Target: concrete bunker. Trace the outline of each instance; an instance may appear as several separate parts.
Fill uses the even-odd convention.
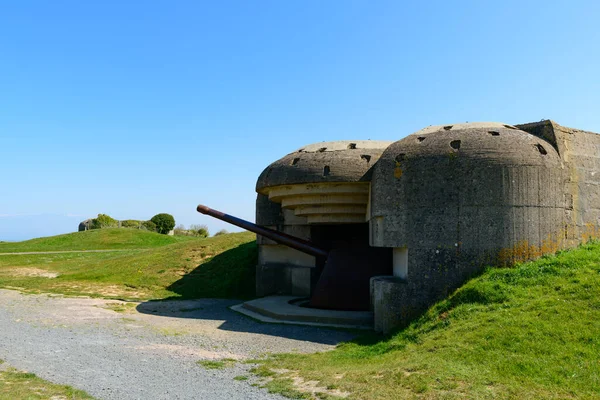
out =
[[[324,251],[313,256],[258,234],[259,256],[256,278],[257,296],[282,295],[289,299],[308,297],[311,307],[361,313],[359,319],[370,318],[370,327],[386,333],[405,324],[489,265],[507,266],[578,244],[600,234],[600,135],[563,127],[549,120],[516,126],[500,123],[473,123],[434,126],[423,129],[396,142],[346,141],[313,144],[291,153],[267,167],[257,181],[256,225],[302,240]]]
[[[369,280],[372,276],[391,273],[391,251],[372,248],[369,244],[368,210],[370,199],[370,183],[373,166],[390,142],[364,141],[341,141],[310,145],[291,153],[267,167],[258,180],[256,188],[258,193],[256,219],[257,223],[309,241],[329,252],[328,258],[318,257],[308,258],[296,252],[259,236],[259,264],[257,268],[257,295],[286,294],[310,297],[310,307],[355,311],[368,311],[370,307]]]

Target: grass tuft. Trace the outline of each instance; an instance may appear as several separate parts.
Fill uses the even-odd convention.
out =
[[[227,368],[227,367],[231,367],[235,364],[236,360],[228,358],[220,360],[201,360],[197,361],[197,364],[205,368],[205,369],[214,370],[219,370]]]
[[[0,371],[0,399],[21,400],[37,400],[56,399],[85,400],[94,398],[84,392],[65,385],[58,385],[44,380],[31,373],[19,371],[13,368],[10,368]]]
[[[291,399],[312,399],[313,397],[308,393],[304,393],[299,391],[294,388],[293,380],[290,378],[284,378],[282,379],[272,380],[261,386],[262,388],[266,388],[270,393],[274,394],[278,394]]]

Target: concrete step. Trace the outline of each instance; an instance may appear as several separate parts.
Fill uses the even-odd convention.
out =
[[[302,307],[301,305],[308,303],[308,299],[295,296],[270,296],[253,300],[231,307],[233,310],[264,322],[305,325],[342,328],[363,329],[373,329],[373,313],[368,311],[350,311],[330,310]]]

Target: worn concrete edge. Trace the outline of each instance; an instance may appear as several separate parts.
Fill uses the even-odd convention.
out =
[[[357,325],[336,324],[312,322],[296,321],[284,320],[268,317],[256,312],[250,310],[244,307],[244,303],[241,304],[230,306],[229,309],[251,318],[260,322],[278,324],[321,327],[330,328],[350,329],[369,330],[373,330],[373,326]]]
[[[265,298],[248,301],[243,304],[243,308],[253,311],[265,316],[279,320],[332,324],[347,325],[359,325],[370,326],[373,324],[374,316],[372,312],[368,312],[368,317],[365,319],[365,312],[358,312],[335,310],[328,310],[313,308],[302,308],[297,305],[290,304],[289,300],[285,301],[285,295],[283,304],[274,304],[269,301],[264,305],[264,300],[282,300],[276,298]]]

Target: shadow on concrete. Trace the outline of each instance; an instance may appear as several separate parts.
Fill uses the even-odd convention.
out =
[[[139,304],[136,309],[140,313],[180,319],[194,319],[221,322],[217,329],[227,331],[253,333],[311,342],[322,344],[335,345],[342,342],[351,340],[357,336],[357,331],[304,326],[264,323],[238,313],[229,309],[230,306],[241,303],[241,300],[221,299],[198,299],[196,300],[166,300],[150,301]]]
[[[257,263],[257,249],[256,242],[250,242],[236,247],[219,254],[200,265],[168,287],[170,291],[177,293],[180,297],[145,302],[138,305],[136,310],[140,313],[180,319],[193,319],[220,322],[218,330],[254,333],[331,345],[350,340],[356,336],[356,332],[305,326],[264,323],[230,310],[229,307],[255,297],[255,267]],[[200,247],[199,252],[203,251]]]

